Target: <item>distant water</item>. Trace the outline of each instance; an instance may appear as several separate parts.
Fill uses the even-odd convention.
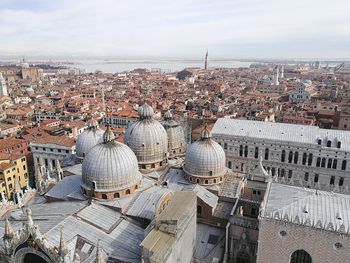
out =
[[[190,67],[204,67],[204,62],[199,60],[110,60],[83,60],[79,61],[72,61],[72,64],[62,64],[65,66],[70,67],[74,67],[84,69],[88,72],[94,72],[98,70],[109,73],[114,73],[118,72],[129,71],[138,68],[144,68],[150,70],[160,70],[163,72],[170,72],[179,71],[185,68]],[[217,60],[213,61],[209,61],[209,68],[218,67],[234,68],[243,67],[249,67],[252,62],[244,62],[233,60]]]

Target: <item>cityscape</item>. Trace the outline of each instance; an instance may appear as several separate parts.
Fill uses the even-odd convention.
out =
[[[286,3],[252,0],[254,7],[245,2],[180,1],[168,4],[155,0],[147,3],[136,0],[118,3],[110,0],[68,2],[31,0],[26,3],[16,0],[0,2],[0,24],[5,26],[0,48],[0,262],[9,263],[268,263],[347,263],[350,257],[350,54],[343,42],[350,41],[350,21],[346,11],[349,4],[341,0],[336,4],[321,0],[318,7],[298,0],[289,9]],[[290,22],[291,11],[298,11],[302,17]],[[318,13],[308,13],[312,5]]]

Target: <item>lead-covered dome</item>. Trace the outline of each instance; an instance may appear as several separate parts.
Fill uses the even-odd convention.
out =
[[[218,143],[211,139],[209,131],[206,126],[202,133],[201,137],[198,141],[194,142],[188,147],[185,158],[185,163],[183,167],[186,176],[189,181],[203,185],[207,185],[219,183],[223,181],[223,176],[227,173],[225,153],[223,149]]]
[[[170,111],[168,110],[164,115],[164,120],[163,125],[167,133],[168,141],[168,147],[169,157],[175,157],[185,153],[186,149],[186,145],[185,134],[183,129],[173,117]]]
[[[104,133],[104,131],[100,129],[97,121],[93,119],[92,119],[88,121],[87,125],[87,129],[83,133],[79,135],[76,144],[76,153],[77,157],[82,158],[84,158],[87,153],[91,148],[100,143],[103,141],[102,137]]]
[[[139,168],[141,171],[146,173],[164,168],[167,164],[168,141],[166,132],[163,126],[158,121],[153,118],[154,112],[151,106],[145,103],[137,109],[140,116],[139,121],[131,124],[126,131],[125,136],[125,142],[134,152],[138,160]]]
[[[124,144],[115,141],[114,133],[107,126],[107,129],[103,136],[103,142],[93,147],[87,154],[82,164],[83,192],[88,195],[101,199],[111,199],[120,197],[134,192],[140,186],[141,174],[138,169],[137,158],[131,149]]]

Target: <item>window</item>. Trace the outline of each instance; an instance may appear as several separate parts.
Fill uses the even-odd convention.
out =
[[[255,159],[258,159],[259,153],[259,148],[257,147],[255,147],[255,154],[254,155]]]
[[[213,172],[211,171],[209,171],[209,176],[212,176],[213,174]]]
[[[337,148],[341,148],[341,142],[339,140],[337,143]]]
[[[299,159],[298,152],[295,152],[294,157],[294,164],[297,164],[298,162],[298,157]]]
[[[288,172],[288,178],[291,179],[292,177],[293,172],[294,171],[290,170]]]
[[[200,182],[200,180],[198,179],[196,179],[196,183],[199,184]]]
[[[321,145],[322,144],[322,140],[320,139],[318,139],[318,145]]]
[[[242,158],[243,154],[243,145],[240,145],[239,156],[241,156]]]
[[[304,181],[307,181],[305,182],[309,181],[309,174],[307,171],[304,176]]]
[[[114,198],[119,198],[120,196],[120,194],[118,193],[114,193]]]
[[[224,148],[226,151],[227,147],[227,143],[224,143]]]
[[[92,189],[96,189],[96,182],[94,180],[92,183]]]
[[[106,194],[102,194],[102,199],[107,199],[107,195]]]
[[[325,168],[326,162],[326,158],[322,158],[321,165],[321,167]]]
[[[332,168],[332,159],[331,158],[329,159],[328,160],[327,168]]]
[[[332,168],[335,169],[337,169],[337,159],[334,159],[333,162]]]
[[[310,153],[308,159],[308,166],[311,166],[312,164],[313,159],[313,155],[314,154]]]
[[[43,147],[43,151],[46,151],[46,149],[47,148]]]
[[[232,167],[232,162],[230,160],[228,163],[228,168],[231,169]]]
[[[282,150],[281,158],[281,162],[285,162],[286,152],[285,150]]]
[[[288,161],[290,163],[292,163],[293,157],[293,152],[291,151],[289,152]]]
[[[306,165],[307,157],[307,153],[304,152],[303,154],[302,161],[302,165]]]
[[[339,182],[339,186],[343,186],[344,182],[344,177],[340,177]]]
[[[329,139],[327,142],[327,147],[331,147],[332,143]]]
[[[67,153],[69,153],[69,150],[64,151]]]
[[[330,185],[334,185],[335,180],[335,176],[331,176],[330,181]]]
[[[269,158],[269,149],[267,148],[265,148],[265,160],[268,160]]]
[[[312,259],[311,257],[306,251],[302,250],[298,250],[292,253],[290,263],[312,263]]]
[[[342,162],[342,167],[341,168],[342,170],[346,170],[347,162],[348,161],[344,160]]]
[[[319,175],[317,174],[315,174],[314,177],[314,183],[318,183],[319,179]]]
[[[205,180],[205,184],[208,184],[208,180]]]
[[[247,144],[244,148],[244,157],[248,157],[248,147]]]
[[[251,208],[251,215],[254,215],[255,216],[257,212],[256,208]]]
[[[130,189],[127,189],[125,193],[127,195],[131,194],[130,193]]]

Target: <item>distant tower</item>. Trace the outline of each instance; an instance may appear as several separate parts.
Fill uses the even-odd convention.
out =
[[[281,69],[281,73],[280,78],[283,79],[284,77],[284,67],[282,64]]]
[[[101,86],[101,92],[102,102],[102,106],[104,113],[106,111],[105,98],[105,93],[104,86]]]
[[[279,69],[277,65],[276,70],[276,75],[274,81],[274,85],[279,85]]]
[[[1,71],[0,73],[0,96],[8,96],[8,93],[6,83],[4,78],[3,77]]]
[[[208,49],[206,52],[205,58],[205,62],[204,69],[207,70],[208,68]]]

